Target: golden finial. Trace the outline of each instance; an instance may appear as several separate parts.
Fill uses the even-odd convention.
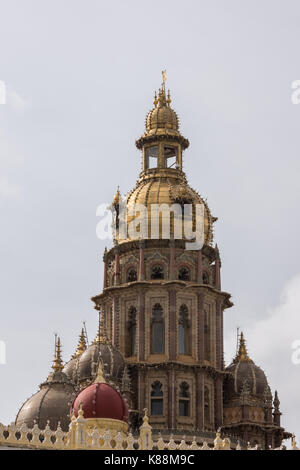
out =
[[[82,354],[86,349],[87,348],[86,339],[84,328],[82,328],[79,338],[79,340],[76,352],[75,353],[72,357],[73,358],[75,358],[81,356]]]
[[[61,356],[61,344],[60,337],[58,336],[56,341],[55,350],[55,356],[53,362],[52,369],[55,371],[62,370],[63,368],[63,364]]]
[[[97,375],[94,381],[94,383],[106,383],[105,377],[104,376],[102,364],[102,360],[100,358],[98,368]]]
[[[168,90],[167,100],[167,104],[170,105],[171,101],[170,94],[170,90]]]
[[[162,84],[164,84],[165,83],[167,78],[166,75],[166,70],[163,70],[162,73]]]
[[[155,107],[156,107],[158,103],[157,94],[155,90],[154,101],[153,103]]]
[[[84,419],[83,405],[82,402],[80,402],[78,410],[78,418]]]
[[[117,190],[117,191],[114,197],[113,202],[114,205],[118,205],[120,200],[120,195],[121,197],[119,187],[118,185]]]
[[[235,360],[238,361],[251,361],[250,357],[248,355],[244,336],[243,332],[241,332],[238,352]]]

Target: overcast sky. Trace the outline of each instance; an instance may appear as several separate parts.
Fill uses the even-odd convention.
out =
[[[185,152],[184,165],[190,184],[206,198],[213,214],[219,218],[215,226],[215,239],[222,254],[222,288],[231,293],[235,306],[225,312],[225,357],[228,364],[235,351],[237,325],[244,330],[250,355],[266,372],[273,390],[278,389],[285,426],[300,435],[300,407],[299,400],[300,366],[291,363],[292,343],[300,337],[299,177],[300,173],[299,140],[300,106],[291,103],[291,83],[299,78],[300,6],[299,1],[259,0],[116,1],[86,0],[0,0],[0,78],[7,86],[7,103],[0,106],[0,316],[0,339],[7,344],[7,364],[0,366],[0,422],[11,423],[22,404],[38,387],[48,374],[52,360],[55,331],[61,335],[65,361],[74,352],[82,321],[86,320],[90,340],[96,334],[97,314],[90,299],[102,288],[102,253],[106,243],[96,238],[96,207],[111,200],[119,183],[122,193],[133,187],[141,167],[141,157],[133,142],[143,133],[145,115],[152,105],[154,90],[160,86],[162,68],[167,70],[167,86],[171,89],[172,105],[179,114],[182,134],[190,139],[190,148]]]

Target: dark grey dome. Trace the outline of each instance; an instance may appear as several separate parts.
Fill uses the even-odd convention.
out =
[[[253,396],[264,400],[270,393],[269,385],[264,371],[254,363],[252,359],[249,358],[247,351],[243,334],[241,335],[239,350],[234,360],[225,370],[230,373],[224,383],[224,391],[225,399],[227,400],[235,396],[238,396],[245,392]]]
[[[46,426],[48,420],[51,430],[56,431],[59,421],[63,431],[68,431],[70,420],[70,407],[76,395],[75,387],[68,378],[66,374],[59,370],[51,373],[46,381],[40,385],[40,390],[25,402],[19,411],[16,418],[15,423],[18,427],[25,423],[31,429],[36,422],[39,428],[43,430]]]
[[[120,385],[122,380],[125,366],[125,361],[123,356],[116,348],[106,341],[101,342],[95,341],[78,357],[71,359],[64,367],[63,371],[67,376],[71,380],[76,384],[83,386],[90,383],[95,379],[98,369],[100,357],[104,366],[104,370],[107,379],[113,381],[116,385]]]
[[[267,379],[263,370],[254,364],[254,362],[250,360],[246,361],[241,361],[232,364],[226,368],[226,371],[231,373],[233,377],[228,381],[227,394],[231,395],[240,395],[246,386],[250,395],[258,396],[264,398],[266,391],[269,387]]]

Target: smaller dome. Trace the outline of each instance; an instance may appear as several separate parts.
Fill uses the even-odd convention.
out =
[[[105,365],[105,372],[113,382],[120,385],[122,380],[125,366],[125,361],[121,353],[112,345],[107,341],[102,339],[101,341],[97,338],[82,354],[81,356],[71,359],[64,367],[63,371],[68,377],[72,381],[80,386],[81,384],[85,385],[94,381],[96,376],[100,357]]]
[[[106,383],[102,373],[102,365],[99,363],[98,377],[97,375],[96,382],[82,390],[75,399],[70,412],[77,417],[78,415],[79,408],[82,407],[84,418],[87,419],[91,418],[94,419],[99,418],[120,420],[127,423],[129,414],[128,407],[124,399],[119,392],[110,385]]]
[[[224,389],[225,397],[227,400],[234,396],[238,396],[247,391],[251,396],[263,399],[265,399],[266,395],[270,393],[270,389],[264,371],[253,362],[248,355],[243,333],[241,333],[239,348],[237,355],[230,365],[226,369],[226,371],[231,373],[231,377],[225,381]]]
[[[60,340],[58,337],[56,348],[56,354],[52,367],[53,371],[49,375],[46,381],[40,385],[40,390],[26,401],[18,412],[15,423],[18,427],[24,424],[31,428],[37,423],[39,429],[45,429],[48,421],[51,430],[56,431],[59,422],[63,431],[67,432],[70,422],[69,413],[70,405],[74,399],[76,393],[74,384],[69,380],[67,376],[62,370],[62,362],[60,354]]]
[[[156,106],[149,112],[146,118],[146,131],[148,134],[155,133],[159,132],[160,130],[164,132],[172,131],[178,134],[179,128],[179,121],[178,117],[176,113],[170,106],[171,99],[169,93],[167,99],[166,97],[164,87],[159,90],[158,100],[155,95],[154,105]]]

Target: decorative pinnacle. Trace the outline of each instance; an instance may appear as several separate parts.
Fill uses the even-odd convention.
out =
[[[79,340],[76,352],[75,353],[72,357],[73,358],[75,358],[81,356],[84,351],[85,351],[87,347],[85,334],[84,329],[83,327],[82,329],[79,338]]]
[[[280,403],[278,396],[278,393],[276,389],[275,391],[275,395],[273,403],[275,411],[279,411]]]
[[[119,187],[118,185],[116,193],[113,200],[113,205],[118,205],[119,203],[121,194],[120,193]]]
[[[251,361],[250,356],[249,358],[248,354],[245,341],[243,332],[241,332],[239,345],[239,349],[237,355],[235,359],[235,362],[242,361]]]
[[[103,313],[99,311],[99,317],[98,330],[97,335],[94,341],[94,345],[96,343],[105,343],[107,340],[105,326],[104,321],[104,317]]]
[[[63,369],[63,364],[61,356],[61,344],[60,337],[58,336],[56,341],[55,352],[55,356],[53,362],[52,368],[54,371],[58,371]]]
[[[102,360],[100,358],[98,368],[97,375],[94,381],[94,383],[107,383],[105,378],[104,376],[102,364]]]

